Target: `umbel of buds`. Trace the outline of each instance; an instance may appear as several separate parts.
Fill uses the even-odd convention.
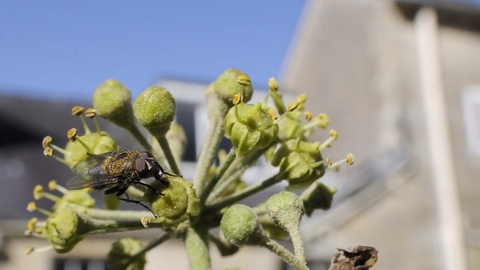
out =
[[[55,145],[49,135],[42,142],[45,155],[69,166],[75,176],[66,186],[71,190],[51,182],[49,188],[61,192],[61,196],[46,192],[40,184],[33,189],[34,200],[47,199],[53,202],[52,208],[44,209],[32,202],[26,207],[29,212],[35,211],[47,216],[43,221],[35,217],[28,221],[25,236],[42,238],[49,241],[48,247],[37,249],[28,246],[25,251],[29,253],[52,249],[59,253],[68,252],[88,235],[158,228],[150,234],[154,239],[144,245],[130,238],[124,238],[114,243],[108,257],[108,267],[112,269],[144,269],[146,262],[146,253],[170,238],[183,238],[191,270],[212,269],[209,252],[212,241],[223,256],[233,255],[244,245],[262,246],[279,256],[295,270],[308,270],[299,226],[304,214],[309,216],[317,209],[330,209],[336,189],[327,187],[317,180],[324,175],[326,169],[336,172],[342,164],[354,164],[353,155],[348,154],[346,158],[335,162],[329,157],[322,158],[323,149],[330,148],[339,135],[334,129],[330,130],[330,137],[322,142],[312,141],[310,137],[316,130],[326,128],[329,123],[328,115],[322,113],[314,117],[311,111],[305,111],[307,96],[302,93],[289,103],[284,102],[279,83],[274,77],[268,80],[269,89],[261,103],[248,104],[254,92],[249,76],[240,70],[228,69],[209,85],[206,91],[208,124],[204,142],[198,146],[199,150],[195,171],[181,160],[188,143],[185,131],[178,123],[174,123],[176,103],[171,93],[164,88],[156,86],[149,87],[133,100],[130,91],[116,80],[106,80],[93,93],[93,108],[73,107],[71,114],[81,120],[84,132],[78,132],[74,127],[66,133],[69,141],[64,149]],[[279,192],[255,207],[237,204],[243,200],[283,181],[288,181],[287,190],[307,187],[300,196],[288,191]],[[128,131],[140,145],[117,145],[113,137],[100,129],[97,115]],[[252,184],[243,174],[263,158],[275,168],[275,172],[260,180],[260,173]],[[90,193],[91,189],[104,191],[103,209],[94,208],[96,204]],[[139,204],[150,211],[122,210],[119,204],[123,201]],[[131,148],[151,153],[148,157],[124,154]],[[293,243],[293,253],[275,240],[287,240]],[[231,149],[221,149],[224,136],[234,145]],[[95,132],[88,127],[87,120],[95,124]],[[365,266],[373,265],[374,255]],[[182,165],[189,170],[182,171]],[[211,231],[219,226],[221,230]]]

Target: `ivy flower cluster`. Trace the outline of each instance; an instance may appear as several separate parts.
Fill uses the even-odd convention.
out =
[[[50,243],[43,248],[26,247],[27,253],[50,249],[64,254],[93,234],[133,230],[156,229],[152,241],[144,246],[134,239],[124,238],[114,242],[107,261],[112,269],[143,269],[146,263],[145,253],[171,238],[183,238],[191,269],[211,269],[208,242],[214,243],[222,255],[228,256],[237,252],[241,246],[250,245],[262,246],[272,251],[296,269],[307,269],[299,226],[304,214],[310,216],[316,209],[329,210],[336,189],[325,186],[319,179],[329,170],[336,171],[341,164],[353,165],[353,156],[349,153],[345,159],[336,162],[322,156],[322,151],[339,138],[336,130],[330,130],[328,139],[322,142],[311,141],[310,136],[315,129],[325,129],[329,123],[328,115],[321,113],[316,116],[305,108],[307,96],[303,94],[290,103],[285,103],[279,90],[281,85],[273,77],[268,81],[269,89],[262,103],[249,104],[254,89],[248,75],[237,69],[228,69],[206,88],[209,124],[198,160],[193,179],[184,179],[180,162],[187,143],[183,128],[175,121],[176,105],[174,97],[164,88],[153,86],[146,89],[133,101],[129,90],[116,80],[106,80],[93,93],[93,108],[73,107],[71,113],[82,122],[83,132],[73,129],[67,130],[68,143],[63,147],[56,145],[49,135],[42,142],[45,156],[56,160],[72,169],[72,175],[85,181],[84,189],[70,190],[52,181],[49,185],[50,193],[41,186],[34,187],[34,200],[47,199],[52,201],[52,209],[39,209],[33,201],[26,207],[30,211],[35,211],[46,217],[42,220],[33,217],[27,224],[26,236],[44,238]],[[131,134],[143,149],[155,157],[154,165],[133,159],[126,159],[111,165],[112,159],[103,158],[115,153],[121,158],[123,149],[111,135],[101,130],[97,116],[110,121]],[[243,174],[262,157],[278,170],[273,176],[248,186],[242,179]],[[281,182],[288,183],[287,190],[276,194],[257,206],[242,205],[237,202]],[[90,195],[91,188],[106,190],[102,209],[95,208],[95,201]],[[150,210],[127,211],[118,209],[122,200],[140,204]],[[157,165],[165,171],[149,183],[141,181],[153,175],[144,172]],[[275,240],[284,239],[290,235],[294,248],[293,254]],[[230,151],[219,150],[220,141],[225,136],[234,145]],[[87,121],[92,121],[96,130],[91,130]],[[220,233],[214,233],[216,227],[221,227]],[[122,188],[127,186],[126,193]]]

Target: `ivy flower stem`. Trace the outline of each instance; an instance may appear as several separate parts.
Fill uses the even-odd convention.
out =
[[[211,205],[207,205],[204,210],[204,213],[209,214],[221,209],[227,206],[237,202],[258,192],[265,189],[278,183],[283,180],[281,178],[277,178],[278,174],[277,174],[259,183],[246,188],[228,197],[223,200],[218,202]]]
[[[282,246],[277,242],[269,238],[267,238],[263,246],[279,256],[287,263],[292,266],[295,270],[307,270],[309,269],[304,261],[299,260],[298,258]]]
[[[281,94],[277,92],[272,92],[271,94],[270,92],[270,97],[273,99],[275,106],[277,110],[280,115],[284,114],[287,110],[284,104]]]
[[[189,265],[191,270],[205,270],[212,269],[211,264],[209,250],[208,232],[206,227],[201,224],[197,224],[197,226],[192,228],[188,228],[186,232],[184,240],[186,248],[189,261]]]
[[[199,156],[197,164],[194,178],[193,182],[195,188],[198,195],[202,194],[207,178],[208,172],[215,159],[217,151],[221,141],[224,132],[223,123],[223,118],[219,116],[212,118],[208,127],[204,142]]]
[[[233,161],[231,166],[228,169],[226,173],[219,181],[219,183],[209,196],[207,202],[214,202],[229,185],[236,180],[253,164],[259,160],[261,156],[267,152],[269,148],[278,143],[278,140],[275,140],[268,146],[258,150],[249,156],[248,154],[238,157]]]
[[[135,221],[139,223],[141,225],[139,220],[146,216],[152,216],[152,214],[148,211],[129,211],[115,210],[93,209],[88,209],[86,212],[87,215],[93,218],[100,219],[116,220],[131,221]]]
[[[131,221],[133,220],[102,220],[90,218],[83,218],[83,222],[87,225],[89,229],[88,234],[99,234],[115,232],[119,232],[146,229],[139,220]],[[148,228],[162,227],[162,224],[158,223],[151,223]]]
[[[289,234],[290,234],[294,249],[295,257],[304,264],[306,264],[306,261],[304,247],[300,232],[300,230],[299,225],[298,227],[292,228],[290,229]]]
[[[135,138],[141,145],[144,149],[148,151],[152,151],[152,147],[151,146],[145,137],[140,131],[137,126],[134,125],[130,127],[129,126],[128,130]]]
[[[215,188],[209,195],[207,202],[210,203],[214,202],[225,190],[229,185],[240,177],[241,177],[248,167],[249,166],[242,166],[232,174],[230,175]]]
[[[177,175],[181,175],[180,169],[179,168],[174,157],[167,139],[166,139],[165,135],[158,135],[160,136],[155,136],[155,137],[159,143],[160,146],[167,160],[169,165],[172,172]]]
[[[233,182],[236,180],[255,162],[267,151],[269,147],[267,147],[257,151],[247,160],[242,159],[242,164],[237,170],[235,163],[241,158],[236,158],[233,163],[228,170],[229,172],[232,166],[236,170],[231,174],[227,174],[227,178],[221,176],[219,183],[208,196],[208,202],[212,202],[220,196],[223,191]]]
[[[232,163],[235,159],[236,158],[236,154],[234,148],[232,148],[229,152],[223,163],[220,168],[218,168],[217,172],[209,182],[206,186],[204,190],[202,192],[200,198],[200,205],[204,205],[210,193],[214,188]]]

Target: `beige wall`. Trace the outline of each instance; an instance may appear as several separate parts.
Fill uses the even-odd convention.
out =
[[[378,269],[440,269],[437,207],[432,179],[425,125],[425,119],[419,80],[414,24],[402,17],[396,6],[389,1],[310,1],[285,65],[282,80],[285,88],[296,93],[308,93],[307,108],[314,108],[314,114],[325,111],[331,118],[331,127],[339,131],[340,137],[331,150],[331,156],[351,152],[355,153],[357,168],[381,163],[378,157],[407,141],[411,164],[396,182],[386,176],[383,197],[379,198],[374,193],[381,189],[370,188],[372,198],[355,199],[359,204],[332,210],[307,226],[306,236],[315,235],[315,231],[329,231],[321,237],[312,237],[307,251],[312,258],[328,259],[334,252],[334,248],[353,246],[359,244],[376,246],[379,251]],[[462,90],[472,83],[480,85],[480,36],[476,33],[441,26],[440,35],[441,58],[450,127],[462,202],[462,208],[474,226],[480,225],[479,205],[480,195],[480,170],[479,157],[468,154],[465,138],[461,99]],[[351,183],[357,181],[355,173],[349,173]],[[339,223],[345,213],[353,217]],[[350,185],[344,182],[338,183],[338,189]],[[476,258],[469,257],[471,268]],[[475,250],[471,249],[469,254],[475,254]]]

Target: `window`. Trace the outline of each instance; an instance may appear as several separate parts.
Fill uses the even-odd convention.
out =
[[[105,270],[107,269],[106,264],[106,260],[100,259],[73,258],[57,258],[54,260],[53,269],[56,270]]]

